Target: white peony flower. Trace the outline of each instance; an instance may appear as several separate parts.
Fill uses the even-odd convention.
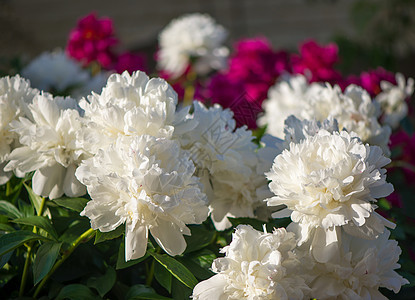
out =
[[[17,170],[23,173],[35,171],[32,181],[32,187],[35,193],[52,199],[61,197],[64,193],[72,198],[85,194],[86,189],[75,177],[75,169],[81,161],[88,154],[77,144],[77,135],[81,129],[81,122],[77,102],[70,98],[54,98],[50,95],[41,94],[36,96],[28,107],[31,114],[30,118],[21,117],[11,123],[11,128],[18,134],[21,145],[13,150],[9,156],[10,162],[5,166],[6,171]]]
[[[337,120],[332,118],[327,119],[322,122],[314,120],[301,120],[297,118],[293,115],[291,115],[284,121],[285,127],[284,126],[285,139],[283,144],[285,149],[289,149],[291,143],[297,144],[308,137],[315,136],[320,130],[324,130],[331,133],[339,131],[338,124]]]
[[[298,75],[289,79],[279,82],[269,90],[269,99],[265,100],[263,106],[265,111],[263,117],[258,121],[261,126],[267,125],[267,132],[279,138],[283,138],[284,121],[290,114],[300,119],[316,120],[322,122],[328,118],[336,119],[340,130],[345,129],[350,132],[355,132],[363,142],[380,146],[387,156],[391,153],[388,147],[391,130],[389,126],[381,126],[378,121],[381,113],[377,103],[372,101],[369,94],[363,89],[357,86],[353,85],[348,86],[343,94],[340,87],[336,85],[332,87],[327,82],[325,86],[315,83],[308,85],[306,79],[302,75]]]
[[[304,107],[308,91],[309,91],[309,85],[305,76],[301,75],[294,76],[283,76],[281,81],[280,81],[270,88],[268,92],[268,98],[262,103],[264,113],[258,120],[258,126],[267,126],[266,131],[269,134],[282,139],[284,138],[284,121],[288,116],[293,115],[300,117]]]
[[[295,238],[293,233],[287,232],[284,228],[274,229],[273,233],[262,233],[247,225],[239,225],[235,232],[231,243],[220,251],[226,256],[215,260],[212,265],[212,270],[217,274],[207,280],[201,282],[193,289],[193,299],[200,300],[248,299],[252,300],[267,299],[306,299],[310,290],[301,274],[301,268],[300,261],[293,251],[295,247]]]
[[[396,86],[391,83],[383,80],[380,84],[382,92],[378,94],[375,98],[376,101],[380,103],[382,110],[383,115],[382,120],[383,123],[389,125],[394,129],[398,127],[401,120],[407,115],[408,111],[408,107],[406,101],[406,99],[412,95],[414,91],[414,79],[410,78],[405,83],[405,79],[403,75],[397,72],[396,76],[396,80],[398,85]]]
[[[200,190],[199,178],[193,176],[195,169],[193,164],[189,159],[189,154],[181,149],[176,141],[144,135],[132,137],[121,136],[106,149],[102,149],[93,157],[83,162],[76,172],[77,178],[86,185],[91,199],[81,214],[91,219],[91,227],[102,232],[110,232],[125,223],[125,255],[126,261],[141,257],[146,253],[148,234],[148,230],[160,246],[170,255],[179,255],[186,249],[186,243],[183,235],[190,235],[190,231],[186,224],[200,224],[207,218],[208,212],[206,197]]]
[[[62,92],[69,88],[84,84],[85,81],[89,80],[89,73],[85,70],[83,70],[81,65],[76,61],[68,57],[62,50],[59,50],[54,52],[45,52],[43,53],[28,64],[21,72],[23,76],[31,81],[32,86],[45,91],[50,91],[53,89]]]
[[[160,49],[158,55],[158,60],[159,68],[164,70],[174,77],[178,77],[183,74],[190,63],[191,59],[196,59],[193,67],[195,72],[199,74],[205,74],[214,69],[223,69],[226,63],[226,59],[228,55],[228,49],[222,45],[227,37],[227,32],[222,26],[217,24],[211,17],[205,14],[194,13],[186,15],[174,20],[163,29],[159,36],[159,43]]]
[[[11,77],[4,77],[0,79],[0,185],[5,184],[10,178],[12,174],[11,172],[4,171],[4,167],[7,163],[8,157],[12,149],[16,147],[18,144],[16,133],[12,131],[10,125],[13,120],[17,120],[18,118],[29,114],[28,105],[37,94],[39,94],[39,91],[31,88],[29,82],[18,75]]]
[[[382,168],[391,161],[383,156],[380,147],[365,145],[358,139],[345,131],[330,133],[322,128],[315,136],[308,137],[297,144],[291,143],[289,150],[285,150],[275,158],[271,171],[266,174],[271,181],[269,187],[276,196],[267,200],[269,206],[275,206],[283,204],[288,207],[274,214],[274,218],[291,216],[292,221],[300,225],[301,231],[300,245],[309,238],[312,230],[317,228],[321,235],[312,246],[321,249],[318,243],[332,243],[338,240],[336,228],[340,226],[347,232],[353,235],[373,238],[383,232],[385,225],[392,227],[393,225],[374,211],[376,198],[388,196],[393,190],[393,186],[386,182],[386,170]]]
[[[379,288],[383,287],[398,293],[402,285],[410,283],[394,270],[399,268],[398,260],[401,253],[401,249],[395,240],[388,240],[390,232],[386,229],[383,234],[379,235],[377,239],[373,240],[369,240],[361,239],[343,234],[337,262],[316,263],[313,272],[317,277],[309,284],[312,289],[311,296],[318,299],[344,300],[349,299],[388,299],[380,293]]]
[[[212,220],[217,230],[223,230],[232,226],[227,217],[260,217],[265,220],[269,214],[266,209],[264,199],[270,196],[267,187],[267,181],[264,175],[264,170],[271,167],[274,156],[266,162],[264,157],[261,161],[260,156],[256,153],[257,145],[252,141],[253,137],[251,132],[244,127],[237,128],[232,111],[225,109],[218,105],[208,108],[196,100],[194,106],[193,120],[197,122],[197,126],[192,130],[179,137],[184,149],[188,149],[197,168],[197,173],[204,185],[205,192],[209,200]],[[268,166],[263,167],[264,163]]]
[[[165,80],[158,78],[154,78],[150,79],[144,72],[137,71],[130,75],[126,71],[122,75],[116,74],[112,74],[109,78],[106,87],[103,89],[101,94],[92,93],[88,100],[84,99],[80,100],[80,105],[85,111],[85,118],[87,122],[83,140],[86,148],[93,153],[96,153],[100,148],[104,148],[115,140],[119,134],[129,136],[133,136],[147,134],[157,137],[164,137],[171,138],[174,132],[179,135],[193,126],[190,122],[186,122],[186,117],[189,107],[176,112],[177,98],[177,94]]]

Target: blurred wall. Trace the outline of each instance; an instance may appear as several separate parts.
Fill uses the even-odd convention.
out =
[[[32,56],[46,50],[51,50],[57,47],[64,48],[70,29],[74,27],[78,19],[94,10],[99,16],[107,16],[113,19],[116,32],[125,48],[134,49],[155,49],[158,33],[172,19],[186,13],[195,12],[205,12],[211,15],[230,31],[230,43],[241,37],[248,37],[263,35],[270,39],[276,48],[296,49],[299,42],[307,38],[314,38],[321,42],[328,42],[335,33],[352,34],[352,27],[349,20],[349,11],[354,0],[256,0],[153,0],[149,1],[139,0],[74,0],[70,1],[58,0],[0,0],[0,55],[9,57],[24,54]]]

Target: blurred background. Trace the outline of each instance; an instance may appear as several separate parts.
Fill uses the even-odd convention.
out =
[[[0,57],[3,70],[17,58],[24,63],[42,52],[65,47],[69,32],[80,18],[94,11],[99,16],[106,16],[113,19],[115,31],[125,49],[142,51],[152,55],[157,46],[158,33],[174,18],[189,12],[206,12],[227,28],[230,34],[228,41],[230,46],[239,38],[245,37],[266,36],[272,43],[274,48],[295,51],[300,43],[306,39],[312,38],[321,43],[333,41],[338,44],[342,61],[339,67],[343,72],[357,73],[364,69],[382,66],[391,71],[399,71],[408,76],[415,76],[415,1],[411,0],[224,0],[153,0],[149,1],[139,0],[88,0],[60,0],[0,0]]]

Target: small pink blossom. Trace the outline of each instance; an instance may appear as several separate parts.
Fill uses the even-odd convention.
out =
[[[114,60],[115,56],[112,51],[112,47],[118,44],[118,40],[114,34],[112,19],[105,17],[98,19],[95,13],[91,13],[78,21],[77,25],[70,33],[68,43],[66,49],[67,54],[70,56],[86,65],[93,61],[97,61],[105,68],[110,68]]]
[[[296,74],[303,74],[309,77],[309,82],[328,82],[332,84],[336,83],[341,80],[342,77],[340,73],[334,69],[334,66],[339,60],[337,44],[331,43],[325,46],[319,45],[315,40],[308,40],[300,45],[300,54],[295,54],[291,56],[293,71]]]
[[[115,67],[116,72],[120,74],[125,71],[128,71],[130,74],[138,70],[146,72],[148,71],[147,67],[146,56],[140,53],[126,52],[117,57],[117,61]]]

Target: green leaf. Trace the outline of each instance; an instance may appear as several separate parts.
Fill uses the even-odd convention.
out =
[[[88,220],[84,220],[75,220],[69,225],[67,230],[60,236],[59,240],[70,244],[71,243],[80,235],[90,228],[90,224]]]
[[[201,226],[188,226],[191,230],[191,236],[185,236],[185,238],[187,245],[185,252],[186,253],[188,253],[199,250],[205,247],[211,243],[212,243],[216,233],[215,231],[209,231],[205,229]]]
[[[192,289],[190,289],[186,286],[181,283],[180,281],[175,278],[173,278],[172,285],[172,293],[173,299],[177,300],[188,299],[189,299],[192,293]]]
[[[187,258],[181,258],[179,261],[188,268],[197,279],[201,280],[205,280],[213,276],[215,274],[207,268],[206,269],[202,267],[196,262],[193,260],[186,257]]]
[[[127,263],[125,260],[125,243],[123,240],[120,245],[118,255],[116,267],[116,270],[128,268],[129,267],[137,264],[143,261],[149,257],[148,250],[147,252],[144,256],[138,259],[128,261]]]
[[[9,232],[15,231],[15,229],[11,226],[7,224],[1,223],[0,224],[0,231]]]
[[[94,244],[95,244],[106,241],[107,240],[111,240],[116,238],[122,235],[125,231],[125,226],[123,225],[119,225],[115,230],[108,232],[104,232],[104,233],[98,230],[96,230],[96,232]]]
[[[99,277],[92,277],[88,279],[87,283],[88,287],[90,287],[96,289],[100,296],[102,297],[111,290],[114,285],[116,281],[116,274],[115,270],[111,267],[108,267],[105,274]]]
[[[38,283],[46,276],[53,266],[55,262],[58,257],[59,253],[62,243],[51,242],[47,242],[42,244],[37,251],[33,266],[34,286]]]
[[[49,240],[49,239],[43,236],[41,236],[32,232],[23,230],[18,230],[20,231],[16,231],[0,236],[0,256],[4,255],[4,254],[17,248],[27,242],[38,240]]]
[[[169,271],[164,268],[161,264],[157,263],[155,266],[154,275],[156,279],[160,284],[163,287],[167,290],[169,294],[171,293],[172,275]]]
[[[127,300],[138,299],[159,300],[165,300],[172,299],[157,294],[154,290],[154,289],[148,286],[140,284],[135,284],[137,285],[132,286],[128,291],[125,298]]]
[[[168,298],[157,294],[155,293],[143,293],[141,294],[130,298],[128,299],[135,300],[170,300],[173,298]]]
[[[18,209],[17,207],[10,203],[6,201],[2,200],[0,200],[0,213],[7,215],[8,217],[12,219],[21,218],[23,215]]]
[[[165,254],[159,254],[152,251],[146,251],[151,255],[175,277],[181,282],[185,285],[192,289],[198,282],[192,273],[182,264],[173,258]]]
[[[58,205],[77,212],[81,212],[84,208],[89,200],[84,198],[58,198],[60,199],[55,199],[52,201]]]
[[[28,193],[29,197],[30,200],[35,209],[37,214],[39,214],[39,210],[41,209],[41,205],[43,198],[35,193],[32,189],[33,188],[29,187],[25,182],[24,185]],[[51,216],[49,209],[45,207],[42,213],[42,215],[47,216],[50,218]]]
[[[27,217],[13,220],[12,222],[31,226],[35,226],[39,228],[41,228],[51,235],[52,239],[58,240],[58,235],[56,231],[48,218],[39,216],[29,216],[31,217]]]
[[[2,269],[4,265],[8,262],[13,254],[13,251],[11,251],[2,256],[0,256],[0,269]]]
[[[212,265],[213,260],[216,259],[216,256],[213,252],[208,249],[204,249],[202,250],[193,254],[191,258],[194,261],[203,268],[205,269],[209,269]]]
[[[77,300],[92,300],[99,299],[87,286],[80,284],[73,284],[63,287],[56,298],[56,300],[64,299]]]

